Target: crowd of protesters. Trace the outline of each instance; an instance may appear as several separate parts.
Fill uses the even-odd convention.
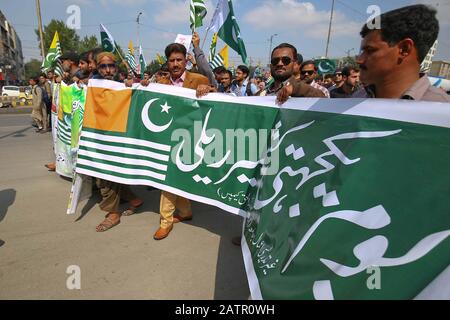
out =
[[[358,66],[346,66],[332,74],[323,76],[318,74],[317,66],[313,60],[305,60],[296,47],[288,43],[279,44],[272,52],[269,71],[252,73],[246,65],[240,65],[233,72],[223,67],[212,69],[199,45],[200,39],[197,33],[193,34],[193,53],[189,57],[185,46],[175,43],[168,45],[165,51],[167,61],[155,74],[145,73],[142,79],[131,71],[122,71],[115,55],[98,49],[79,54],[67,53],[61,57],[64,76],[58,77],[52,73],[30,79],[30,83],[33,87],[33,117],[37,124],[39,133],[49,129],[48,118],[49,110],[44,100],[51,99],[53,83],[63,81],[68,84],[86,85],[89,79],[104,79],[122,82],[127,86],[147,86],[151,83],[156,83],[183,87],[195,90],[198,98],[211,93],[221,93],[238,97],[253,96],[276,96],[277,103],[281,105],[291,97],[322,98],[330,99],[343,98],[375,98],[420,100],[450,102],[450,96],[441,90],[432,86],[426,75],[420,73],[421,63],[437,38],[439,31],[439,24],[436,18],[436,11],[425,5],[413,5],[386,13],[381,16],[381,29],[369,29],[365,24],[361,31],[361,51],[356,61]],[[107,213],[106,217],[97,227],[97,232],[103,232],[119,224],[121,216],[133,214],[143,204],[143,200],[136,197],[127,186],[97,178],[97,185],[102,196],[101,209]],[[160,206],[161,222],[159,228],[153,236],[156,241],[167,237],[176,223],[193,219],[189,200],[167,192],[162,192]],[[123,212],[119,211],[120,200],[129,201],[129,208]],[[54,164],[48,164],[47,168],[55,170]],[[188,58],[192,67],[187,71]],[[178,208],[179,214],[174,214]]]

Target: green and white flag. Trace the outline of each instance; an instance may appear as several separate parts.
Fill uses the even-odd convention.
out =
[[[190,0],[190,27],[193,33],[194,31],[195,33],[195,29],[202,26],[203,24],[203,19],[207,14],[207,9],[205,5],[203,0]]]
[[[250,101],[226,95],[216,94],[197,99],[194,90],[169,86],[153,85],[135,88],[104,80],[90,80],[76,172],[128,185],[148,185],[197,201],[202,202],[245,217],[242,247],[247,274],[253,299],[406,299],[430,297],[430,291],[445,292],[449,285],[450,242],[450,209],[448,202],[450,183],[450,104],[372,99],[290,99],[280,108],[273,97],[255,97]]]
[[[223,57],[219,54],[218,53],[210,63],[209,63],[212,70],[221,66],[224,66],[224,61]]]
[[[84,111],[86,88],[80,88],[75,84],[68,86],[62,83],[60,87],[59,96],[59,101],[60,105],[58,111],[58,117],[56,149],[56,172],[60,175],[70,178],[72,178],[74,173],[77,154],[78,145],[83,121]]]
[[[145,78],[144,77],[144,73],[146,72],[147,65],[142,48],[142,46],[140,46],[139,49],[139,60],[140,68],[141,79]]]
[[[45,59],[42,64],[41,69],[42,72],[46,73],[51,70],[55,70],[54,71],[57,76],[61,76],[63,75],[63,71],[61,63],[59,58],[62,56],[62,53],[60,44],[59,39],[58,32],[56,31],[52,42],[48,52]]]
[[[247,55],[245,45],[241,37],[240,33],[240,29],[236,20],[234,13],[232,2],[231,0],[219,0],[212,20],[209,29],[218,34],[219,37],[235,51],[241,56],[243,62],[247,65]]]
[[[109,52],[114,53],[116,50],[116,44],[113,37],[103,24],[100,24],[100,30],[102,46],[103,50]]]
[[[218,35],[216,32],[213,36],[213,39],[210,47],[209,58],[209,62],[212,62],[214,58],[216,55],[216,51]]]
[[[318,70],[318,74],[321,75],[334,74],[336,71],[336,62],[335,60],[325,59],[318,59],[314,61],[316,66]]]
[[[138,73],[138,66],[135,57],[134,53],[134,49],[132,41],[130,39],[130,41],[127,53],[125,57],[125,59],[127,62],[132,71],[136,74]]]

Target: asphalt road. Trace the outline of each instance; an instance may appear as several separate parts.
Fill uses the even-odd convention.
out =
[[[65,215],[71,182],[47,171],[43,165],[53,161],[50,133],[38,134],[34,132],[29,115],[13,115],[1,114],[0,119],[0,299],[184,299],[249,299],[249,290],[241,250],[231,243],[231,238],[241,233],[242,219],[213,207],[193,202],[194,218],[191,222],[177,224],[169,237],[161,241],[154,241],[152,237],[159,224],[159,191],[147,191],[145,187],[133,187],[134,191],[146,201],[139,213],[133,216],[122,218],[121,224],[105,233],[95,233],[95,227],[104,217],[97,205],[98,195],[88,202],[82,202],[82,210],[75,215]],[[73,279],[73,271],[66,272],[70,266],[80,267],[80,289],[68,290],[67,279]]]

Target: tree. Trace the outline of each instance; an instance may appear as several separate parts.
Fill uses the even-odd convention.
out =
[[[33,59],[31,60],[25,64],[25,80],[27,80],[32,77],[39,75],[41,72],[40,68],[41,66],[41,61],[36,59]]]
[[[94,36],[87,37],[89,36],[85,36],[80,42],[79,45],[78,52],[81,53],[100,47],[100,45],[96,36],[92,35]]]
[[[156,60],[152,60],[147,66],[145,71],[151,74],[155,74],[161,67],[160,63]]]
[[[80,42],[80,38],[75,30],[68,28],[63,21],[59,20],[52,19],[50,23],[43,28],[44,49],[47,53],[53,39],[55,32],[58,31],[61,48],[62,52],[72,51],[77,52],[79,48]],[[35,30],[39,43],[40,44],[39,30]]]

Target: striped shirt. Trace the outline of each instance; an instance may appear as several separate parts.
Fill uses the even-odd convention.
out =
[[[328,90],[324,87],[316,83],[314,79],[313,82],[310,84],[309,85],[316,89],[317,89],[321,90],[324,94],[326,98],[330,98],[330,94]]]

